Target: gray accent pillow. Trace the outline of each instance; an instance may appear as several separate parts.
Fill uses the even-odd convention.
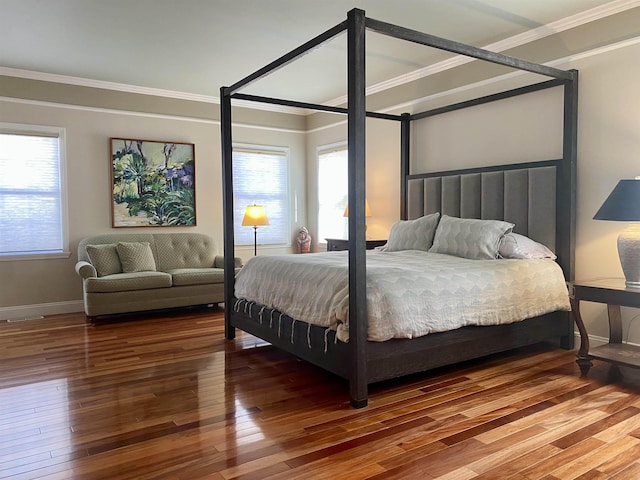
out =
[[[385,251],[418,250],[428,251],[432,244],[440,216],[440,213],[433,213],[414,220],[408,220],[396,222],[391,229]]]
[[[128,273],[144,271],[156,271],[156,266],[152,251],[148,242],[119,242],[117,245],[117,249],[123,272]]]
[[[96,270],[98,277],[101,277],[122,272],[122,267],[118,253],[116,248],[116,244],[102,244],[98,245],[86,245],[86,251],[91,263]]]
[[[544,258],[557,259],[556,255],[548,248],[544,245],[535,241],[528,237],[513,232],[505,235],[502,240],[499,247],[499,253],[500,257],[508,259],[537,259]]]
[[[498,257],[499,245],[504,235],[512,231],[514,224],[508,222],[497,220],[465,219],[443,215],[438,225],[430,252],[446,254],[472,259],[494,259]]]

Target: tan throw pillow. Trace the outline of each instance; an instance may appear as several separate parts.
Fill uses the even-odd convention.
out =
[[[119,242],[117,245],[117,250],[122,266],[122,271],[126,273],[145,271],[156,271],[156,266],[152,251],[148,242]]]
[[[86,251],[91,263],[96,270],[98,277],[101,277],[122,272],[122,267],[116,246],[116,244],[104,244],[100,245],[86,245]]]

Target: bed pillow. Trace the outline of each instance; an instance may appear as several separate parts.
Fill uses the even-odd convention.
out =
[[[156,266],[152,251],[148,242],[119,242],[117,245],[117,250],[122,266],[123,272],[128,273],[144,271],[156,271]]]
[[[439,213],[433,213],[414,220],[410,220],[398,221],[392,226],[386,246],[384,251],[419,250],[428,251],[432,245],[436,229],[440,215]]]
[[[503,236],[511,231],[515,224],[497,220],[465,219],[443,215],[438,225],[430,252],[446,254],[472,259],[494,259],[498,257],[499,246]]]
[[[556,255],[548,248],[544,245],[535,241],[528,237],[515,233],[509,233],[503,237],[500,244],[499,251],[499,256],[508,259],[537,259],[544,258],[557,259]]]
[[[90,261],[96,270],[98,277],[101,277],[122,272],[122,267],[117,250],[116,244],[102,244],[98,245],[86,245],[86,251]]]

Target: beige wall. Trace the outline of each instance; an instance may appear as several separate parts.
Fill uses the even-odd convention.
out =
[[[216,118],[219,106],[207,103],[211,118],[202,118],[203,106],[196,109],[198,116],[188,117],[190,102],[182,106],[180,117],[169,113],[145,112],[145,104],[152,104],[147,97],[132,111],[60,103],[57,97],[50,102],[1,97],[0,102],[0,122],[58,126],[66,129],[66,169],[67,173],[70,258],[63,259],[0,261],[0,318],[22,318],[26,316],[82,310],[82,295],[81,282],[74,269],[78,241],[83,237],[111,231],[109,137],[120,137],[195,143],[197,227],[162,227],[163,231],[174,231],[183,228],[212,235],[222,251],[222,178],[220,146],[220,125]],[[297,229],[306,223],[305,160],[305,136],[302,128],[303,120],[280,118],[286,115],[271,114],[275,123],[289,125],[281,128],[267,128],[258,123],[251,125],[245,112],[238,112],[242,121],[232,129],[234,142],[288,147],[290,155],[291,233],[292,239]],[[291,246],[262,247],[264,253],[290,253]],[[246,259],[253,255],[253,246],[237,247],[236,254]],[[266,122],[267,112],[259,112],[258,118]],[[146,229],[126,228],[129,233]]]
[[[581,279],[611,276],[623,277],[617,253],[616,240],[618,234],[626,225],[622,223],[593,220],[593,216],[620,178],[633,178],[640,174],[640,97],[637,86],[640,76],[640,66],[637,61],[640,54],[640,43],[574,62],[574,66],[580,70],[579,160],[577,194],[578,199],[577,218],[576,278]],[[585,302],[581,309],[589,334],[605,337],[609,336],[605,306]],[[623,308],[624,339],[640,345],[640,325],[635,318],[639,310]]]

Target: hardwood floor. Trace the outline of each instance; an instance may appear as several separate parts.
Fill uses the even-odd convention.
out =
[[[87,323],[83,314],[65,315],[0,324],[0,478],[25,479],[340,479],[640,479],[640,378],[635,371],[623,370],[623,377],[616,380],[608,365],[596,362],[587,379],[580,376],[574,353],[543,345],[373,386],[367,409],[350,409],[346,382],[240,332],[234,341],[224,340],[222,311],[195,309]]]

